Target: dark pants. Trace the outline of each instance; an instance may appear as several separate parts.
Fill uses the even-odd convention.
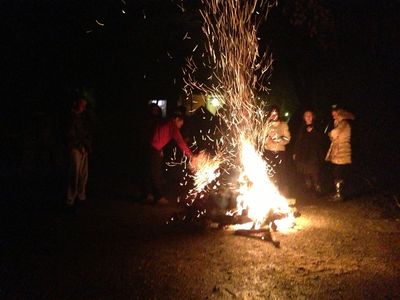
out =
[[[264,157],[271,168],[270,172],[270,176],[272,180],[277,186],[279,190],[284,196],[288,196],[288,186],[287,182],[288,178],[287,173],[287,160],[285,151],[279,151],[275,152],[267,150],[264,153]]]
[[[306,183],[307,187],[318,186],[320,185],[320,164],[318,163],[307,163],[299,161],[300,162],[296,162],[296,166],[298,171],[304,179],[305,183]]]
[[[165,191],[165,182],[163,174],[163,164],[164,166],[162,151],[154,150],[156,149],[151,149],[150,152],[151,152],[150,161],[150,190],[154,197],[154,200],[157,201],[164,195]]]
[[[333,168],[333,169],[332,173],[335,181],[346,181],[348,175],[350,164],[340,165],[336,164],[332,164]]]
[[[80,200],[86,200],[86,188],[88,177],[88,154],[85,152],[83,153],[78,149],[75,148],[70,150],[69,173],[68,179],[67,198],[67,205],[73,205],[77,197]]]

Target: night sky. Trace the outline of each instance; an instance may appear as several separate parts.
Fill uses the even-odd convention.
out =
[[[98,153],[106,146],[124,152],[126,138],[140,131],[140,117],[148,100],[154,98],[167,98],[172,106],[182,93],[182,67],[195,45],[202,44],[201,21],[198,10],[201,1],[153,0],[30,1],[15,0],[0,2],[2,44],[1,67],[3,75],[1,89],[3,129],[2,136],[21,156],[27,149],[21,141],[34,132],[38,136],[43,129],[37,123],[48,115],[53,125],[58,116],[68,110],[69,103],[77,94],[85,92],[90,95],[92,107],[99,125]],[[367,1],[338,1],[282,0],[259,31],[261,50],[271,49],[274,60],[270,99],[281,104],[292,113],[294,122],[304,107],[313,107],[323,117],[328,118],[331,104],[338,103],[353,111],[357,116],[359,148],[358,160],[361,164],[370,163],[372,170],[395,169],[393,162],[399,162],[397,147],[399,126],[395,112],[399,112],[398,74],[399,66],[399,14],[400,2],[396,0]],[[8,161],[17,160],[17,155],[5,154]],[[191,39],[182,40],[186,33],[190,33]],[[178,6],[183,4],[186,9],[184,13]]]

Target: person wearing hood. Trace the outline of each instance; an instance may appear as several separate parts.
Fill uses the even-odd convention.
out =
[[[331,163],[333,167],[333,173],[335,189],[335,193],[332,199],[334,201],[340,201],[344,200],[344,190],[347,174],[352,161],[351,136],[351,126],[349,120],[354,120],[354,115],[344,109],[333,106],[332,109],[332,116],[334,123],[334,128],[330,131],[328,135],[331,141],[330,147],[327,153],[325,160]]]

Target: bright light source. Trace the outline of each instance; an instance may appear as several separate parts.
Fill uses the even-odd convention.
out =
[[[213,97],[211,98],[209,99],[211,100],[209,100],[212,106],[213,105],[215,107],[219,107],[220,105],[220,101],[217,99],[219,98]]]
[[[287,117],[289,116],[289,112],[285,112],[284,116]]]

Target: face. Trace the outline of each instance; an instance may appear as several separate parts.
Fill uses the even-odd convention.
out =
[[[152,105],[151,110],[150,112],[152,116],[161,116],[162,114],[161,108],[158,106],[153,106]]]
[[[306,124],[308,125],[312,124],[313,120],[313,113],[309,111],[306,111],[303,116],[303,118]]]
[[[275,110],[274,109],[271,113],[270,118],[270,120],[275,121],[277,121],[279,116],[277,111]]]
[[[338,120],[338,116],[339,118],[338,113],[337,111],[336,111],[332,111],[332,117],[334,120]]]
[[[87,106],[87,101],[83,99],[81,99],[77,102],[76,107],[76,111],[80,113],[85,111]]]
[[[176,126],[176,127],[180,129],[183,125],[184,124],[184,120],[180,118],[176,118],[175,117],[174,122]]]

